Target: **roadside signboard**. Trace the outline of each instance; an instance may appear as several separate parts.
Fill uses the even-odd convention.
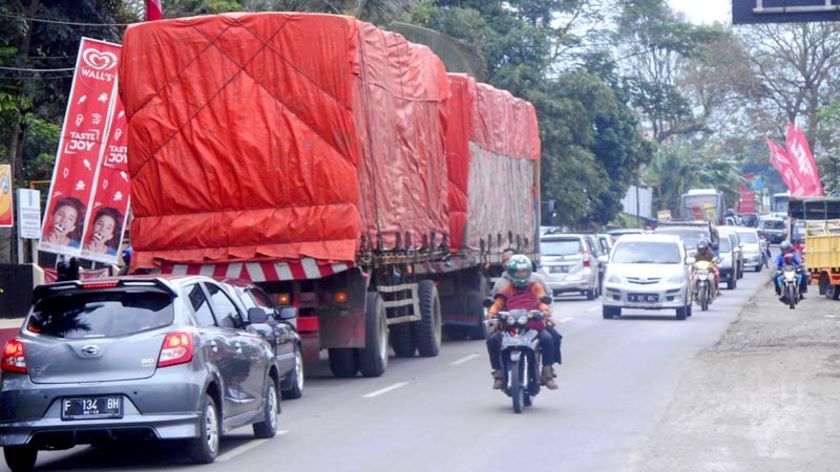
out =
[[[733,24],[791,23],[802,22],[819,22],[840,21],[840,0],[733,0],[733,15],[732,20]]]
[[[7,164],[5,165],[0,165],[0,228],[7,228],[13,226],[14,221],[13,214],[13,207],[11,166]]]
[[[23,239],[40,239],[41,220],[40,199],[40,191],[27,189],[17,189],[18,216],[19,220],[19,236]]]

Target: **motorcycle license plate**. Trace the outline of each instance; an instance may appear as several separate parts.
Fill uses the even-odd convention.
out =
[[[123,401],[122,396],[115,395],[113,396],[85,397],[65,398],[62,401],[62,409],[61,416],[62,420],[96,419],[111,418],[121,418],[123,415]]]
[[[628,301],[633,302],[639,303],[643,303],[658,302],[659,300],[659,294],[628,294]]]
[[[526,343],[524,339],[517,337],[516,338],[512,337],[503,338],[502,343],[503,348],[510,347],[517,347],[525,345]]]

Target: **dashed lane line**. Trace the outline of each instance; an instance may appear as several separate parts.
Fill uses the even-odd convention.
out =
[[[455,366],[463,364],[479,357],[480,357],[480,355],[475,353],[466,356],[453,362],[448,365],[452,366]]]
[[[373,398],[405,386],[409,383],[405,382],[400,382],[395,384],[394,384],[376,391],[368,393],[369,394],[362,395],[362,398]]]
[[[216,458],[216,462],[225,462],[235,458],[236,457],[275,439],[278,436],[285,435],[288,431],[283,430],[279,430],[276,434],[275,438],[254,440],[248,442],[236,448],[226,452],[220,455]]]

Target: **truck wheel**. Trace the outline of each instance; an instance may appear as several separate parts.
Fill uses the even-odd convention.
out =
[[[394,350],[396,356],[402,358],[408,358],[416,356],[417,344],[412,332],[410,323],[402,323],[404,324],[392,325],[389,328],[391,345]]]
[[[831,294],[830,299],[836,300],[840,299],[840,288],[838,288],[838,286],[833,285],[829,285],[826,294],[827,298],[829,293]]]
[[[487,328],[484,322],[485,316],[485,311],[482,304],[483,298],[481,294],[474,293],[468,296],[466,307],[470,315],[474,316],[477,324],[466,329],[471,340],[485,340],[487,336]]]
[[[421,357],[436,357],[439,353],[441,342],[441,307],[437,289],[433,281],[429,280],[420,280],[418,290],[420,310],[422,319],[412,324],[413,329],[416,337],[418,350]]]
[[[338,378],[350,378],[355,377],[358,370],[358,365],[356,357],[356,353],[354,349],[346,348],[330,348],[328,351],[329,362],[330,368],[334,376]]]
[[[357,353],[360,373],[366,377],[377,377],[382,375],[388,367],[388,329],[386,311],[382,298],[377,292],[368,292],[367,296],[365,326],[365,348],[358,349]]]

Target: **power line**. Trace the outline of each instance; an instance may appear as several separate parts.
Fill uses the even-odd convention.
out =
[[[127,26],[134,23],[90,23],[66,21],[47,19],[26,17],[15,15],[9,15],[4,13],[0,13],[0,17],[3,17],[12,19],[36,22],[74,26],[104,27],[121,26]]]
[[[64,72],[75,71],[76,67],[68,68],[58,68],[48,69],[28,68],[24,68],[10,67],[0,66],[0,70],[4,70],[20,72],[33,72],[37,73],[46,72]]]

